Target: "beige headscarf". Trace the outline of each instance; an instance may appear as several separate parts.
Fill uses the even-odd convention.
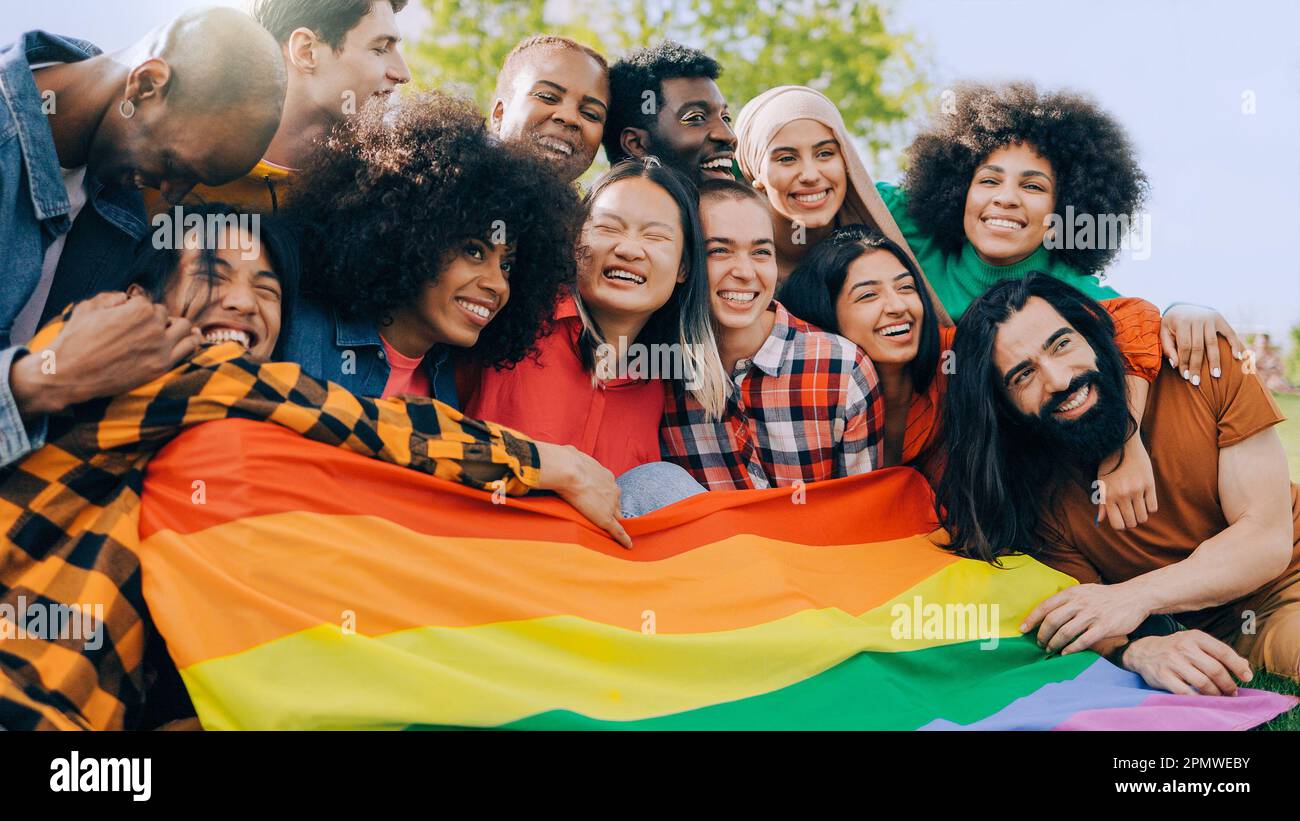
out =
[[[836,220],[837,225],[862,224],[874,226],[903,249],[918,270],[922,269],[877,190],[848,133],[841,114],[833,102],[823,94],[809,87],[788,85],[769,89],[747,103],[739,114],[736,130],[738,140],[737,158],[740,169],[749,182],[758,179],[765,171],[770,147],[780,129],[794,120],[807,119],[823,124],[833,132],[845,162],[849,187]],[[941,326],[953,324],[927,279],[925,283]]]

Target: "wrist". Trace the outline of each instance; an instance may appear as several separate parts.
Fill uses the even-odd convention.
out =
[[[1143,659],[1146,653],[1161,637],[1155,636],[1148,636],[1131,641],[1127,641],[1113,652],[1112,662],[1121,667],[1132,672],[1138,672]]]
[[[1104,654],[1105,658],[1113,664],[1126,669],[1124,662],[1124,657],[1133,642],[1126,639]]]
[[[77,402],[72,386],[65,385],[56,372],[44,373],[38,357],[29,352],[14,359],[10,369],[10,390],[23,418],[43,416],[57,413]]]
[[[538,484],[539,489],[550,490],[558,490],[571,486],[573,482],[573,461],[567,446],[541,442],[534,442],[537,448],[540,466]]]
[[[1154,584],[1143,576],[1139,576],[1115,586],[1123,588],[1123,600],[1140,612],[1140,620],[1144,620],[1149,616],[1162,612],[1161,609],[1165,604],[1161,598],[1158,584]]]

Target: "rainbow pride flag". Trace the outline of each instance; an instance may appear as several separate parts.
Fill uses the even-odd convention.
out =
[[[145,485],[140,533],[144,594],[206,728],[819,729],[1245,729],[1294,706],[1294,698],[1245,689],[1237,698],[1181,697],[1149,689],[1136,677],[1089,653],[1049,658],[1016,627],[1036,603],[1075,581],[1027,558],[1012,558],[1003,569],[956,558],[929,541],[936,530],[928,487],[917,473],[903,468],[791,490],[709,493],[627,523],[636,547],[625,552],[555,497],[506,500],[302,439],[278,426],[244,421],[205,424],[178,439],[152,461]]]

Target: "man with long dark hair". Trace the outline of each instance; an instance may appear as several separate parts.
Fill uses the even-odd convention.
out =
[[[997,284],[970,306],[959,324],[954,350],[956,359],[943,420],[947,464],[936,501],[957,553],[994,562],[1001,552],[1026,552],[1081,582],[1041,603],[1022,624],[1049,652],[1097,649],[1157,686],[1177,692],[1234,693],[1233,674],[1248,681],[1251,665],[1300,679],[1300,495],[1290,482],[1284,451],[1273,426],[1284,417],[1249,367],[1229,367],[1218,380],[1204,375],[1197,385],[1163,369],[1149,392],[1140,431],[1152,459],[1160,507],[1143,526],[1120,531],[1096,526],[1096,504],[1106,488],[1094,479],[1098,460],[1138,433],[1126,407],[1122,369],[1109,318],[1100,305],[1072,287],[1041,274]],[[1145,618],[1167,613],[1196,630],[1126,641]],[[1234,361],[1222,341],[1224,362]]]

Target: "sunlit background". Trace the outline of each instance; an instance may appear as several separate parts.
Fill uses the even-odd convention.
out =
[[[907,104],[917,114],[860,136],[876,146],[873,172],[878,179],[898,179],[899,152],[914,132],[919,117],[955,79],[1031,79],[1046,87],[1068,87],[1090,93],[1121,120],[1137,143],[1151,184],[1152,254],[1142,262],[1124,253],[1110,271],[1110,283],[1122,293],[1143,296],[1163,307],[1176,300],[1215,306],[1242,331],[1268,331],[1274,342],[1290,349],[1292,328],[1300,324],[1300,255],[1295,247],[1300,225],[1300,54],[1294,43],[1300,27],[1300,4],[1289,2],[1196,2],[1105,0],[1072,3],[1037,0],[906,0],[879,3],[889,34],[907,37],[912,64],[889,78],[895,89],[919,78],[925,89]],[[108,51],[128,44],[149,28],[200,2],[185,0],[62,0],[56,3],[22,4],[7,0],[0,35],[6,41],[33,27],[89,39]],[[448,7],[433,0],[414,0],[399,17],[410,54],[432,48],[435,7]],[[589,5],[555,0],[546,3],[546,19],[566,24]],[[811,80],[796,76],[762,76],[771,85]],[[462,42],[481,35],[468,29],[458,33]],[[746,101],[732,97],[733,113]],[[725,74],[720,85],[731,95]]]

